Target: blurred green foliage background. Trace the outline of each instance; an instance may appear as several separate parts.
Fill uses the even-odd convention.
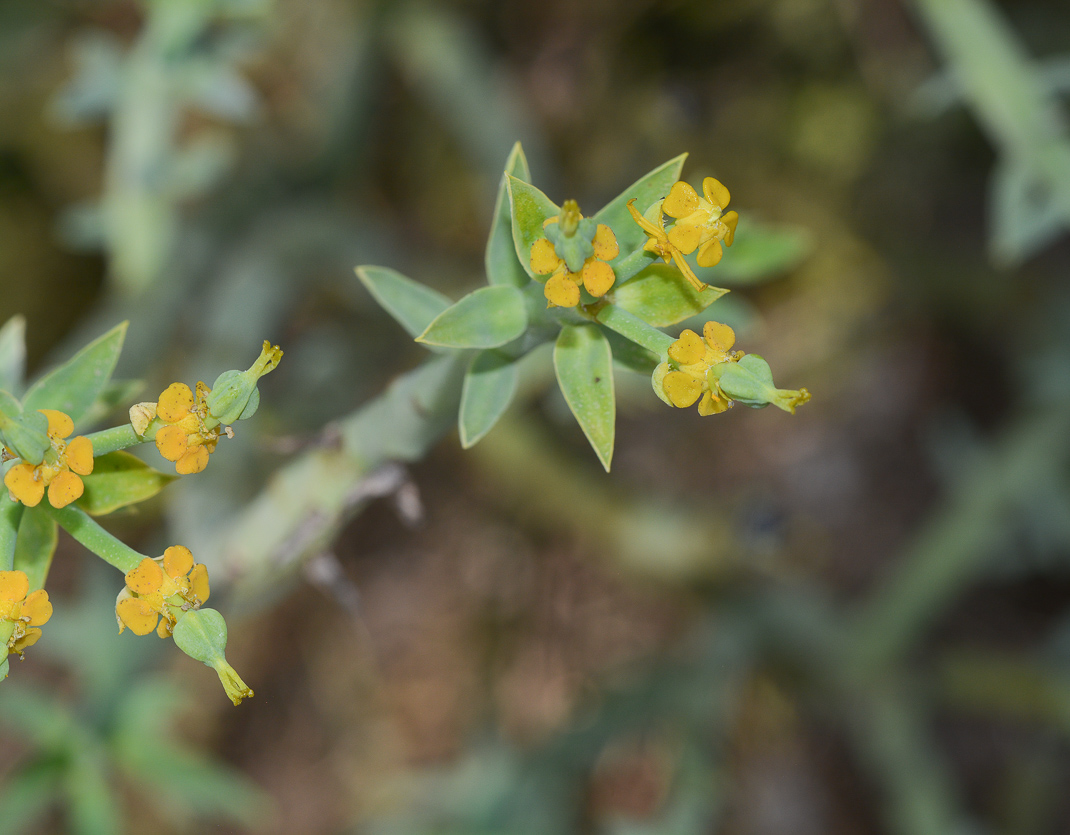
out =
[[[106,522],[149,554],[180,541],[209,563],[215,589],[230,585],[231,653],[257,698],[233,710],[210,671],[148,639],[113,635],[114,577],[64,537],[49,582],[57,617],[0,691],[0,832],[136,832],[465,833],[1035,835],[1070,831],[1070,452],[1070,134],[1063,95],[1070,86],[1070,7],[1059,0],[803,0],[548,2],[310,0],[54,0],[0,3],[0,320],[25,315],[31,367],[39,370],[124,317],[132,321],[119,376],[144,380],[144,396],[250,363],[264,337],[286,348],[284,363],[262,383],[263,408],[198,476],[182,480],[144,510]],[[545,193],[593,210],[656,164],[688,150],[687,179],[721,178],[743,218],[736,244],[709,279],[734,291],[711,309],[777,369],[779,383],[815,394],[796,416],[739,409],[713,419],[663,407],[642,377],[621,373],[615,470],[605,476],[539,363],[531,363],[519,403],[481,444],[462,454],[456,440],[345,470],[327,492],[315,468],[343,430],[362,431],[362,410],[423,354],[381,311],[352,274],[356,263],[386,264],[455,297],[476,284],[501,165],[518,138]],[[303,538],[232,547],[280,485],[309,497],[291,520]]]

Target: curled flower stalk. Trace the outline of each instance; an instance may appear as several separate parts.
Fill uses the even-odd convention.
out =
[[[47,434],[50,444],[41,463],[36,465],[24,460],[12,466],[4,477],[4,481],[13,499],[29,507],[38,505],[47,493],[49,504],[55,508],[63,508],[80,498],[85,490],[80,477],[92,473],[94,461],[93,445],[86,436],[78,436],[66,440],[74,430],[74,423],[66,413],[50,409],[41,409],[48,422]],[[6,458],[16,457],[5,449]]]

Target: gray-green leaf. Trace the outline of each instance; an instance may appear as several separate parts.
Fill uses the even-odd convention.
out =
[[[615,400],[611,350],[608,342],[598,326],[591,324],[563,327],[554,347],[554,365],[559,385],[567,403],[606,471],[609,472],[613,452],[615,427]]]
[[[379,304],[413,337],[419,336],[435,318],[452,304],[451,300],[442,294],[391,269],[377,266],[361,266],[356,268],[356,275]]]
[[[76,505],[88,513],[96,516],[108,514],[120,508],[141,502],[153,497],[178,477],[154,469],[133,455],[123,451],[116,451],[95,459],[93,473],[82,477],[84,492]]]
[[[627,209],[627,202],[636,198],[636,207],[641,215],[654,202],[665,197],[674,183],[679,180],[687,154],[684,153],[655,168],[639,179],[601,209],[594,217],[597,222],[608,225],[615,233],[621,254],[611,264],[625,257],[644,244],[648,236],[634,221]]]
[[[528,323],[526,307],[523,295],[518,288],[506,284],[481,288],[467,295],[437,316],[417,338],[418,342],[450,348],[495,348],[512,341],[524,333]]]
[[[494,351],[483,351],[475,356],[464,380],[458,422],[461,445],[467,450],[485,436],[505,412],[516,392],[518,376],[516,360]]]
[[[700,313],[729,291],[721,288],[710,286],[700,292],[695,290],[684,276],[673,266],[658,262],[650,266],[634,277],[613,290],[613,300],[616,305],[634,314],[654,327],[669,327]]]
[[[528,275],[518,260],[512,234],[512,219],[507,176],[512,176],[529,184],[531,179],[527,161],[519,142],[514,145],[506,163],[499,187],[494,210],[491,230],[485,251],[485,265],[488,283],[492,285],[500,284],[522,286],[528,282]]]
[[[514,176],[507,175],[508,187],[512,220],[512,234],[516,255],[521,266],[528,275],[536,280],[545,281],[545,276],[537,276],[530,268],[530,253],[533,243],[544,235],[543,225],[548,218],[557,216],[561,209],[549,199],[545,194],[535,187]]]
[[[10,318],[0,329],[0,389],[6,390],[17,396],[21,388],[25,370],[26,355],[25,336],[25,318],[19,315]]]
[[[23,571],[27,575],[31,589],[43,588],[45,583],[58,542],[58,533],[57,524],[42,506],[33,507],[27,507],[22,515],[15,550],[14,569]]]

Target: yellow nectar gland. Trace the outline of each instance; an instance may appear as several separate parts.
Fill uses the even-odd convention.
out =
[[[24,461],[12,466],[5,476],[4,482],[13,498],[30,507],[38,505],[47,491],[49,503],[57,509],[65,507],[81,497],[84,491],[84,484],[79,476],[91,474],[94,463],[92,442],[84,436],[77,436],[65,441],[75,428],[72,419],[63,412],[49,409],[40,409],[48,421],[48,436],[52,447],[46,451],[44,462],[36,466]]]
[[[539,275],[551,275],[544,286],[544,294],[548,302],[548,307],[576,307],[581,300],[580,285],[584,287],[590,295],[599,298],[609,291],[615,282],[615,273],[607,262],[617,257],[619,253],[619,245],[611,228],[604,224],[597,224],[589,241],[593,254],[585,258],[581,269],[577,272],[571,272],[564,258],[560,256],[554,243],[547,237],[537,239],[531,247],[529,261],[532,271]],[[568,238],[582,232],[581,224],[583,219],[575,200],[565,201],[560,216],[549,218],[544,224],[544,229],[553,224],[559,224],[561,234]]]
[[[187,475],[202,472],[207,465],[210,453],[215,450],[220,434],[218,427],[207,428],[205,424],[208,414],[206,399],[211,390],[202,382],[198,382],[195,395],[186,384],[177,382],[171,384],[160,396],[158,403],[137,404],[131,410],[131,422],[136,432],[141,424],[141,435],[148,422],[145,418],[155,409],[154,416],[167,425],[156,431],[155,442],[158,450],[163,457],[175,463],[178,474]]]
[[[699,197],[696,191],[687,183],[680,181],[674,184],[662,206],[664,213],[677,221],[668,233],[668,241],[685,255],[697,251],[697,261],[700,267],[712,267],[720,261],[723,254],[722,243],[729,247],[733,242],[739,215],[734,211],[723,213],[730,200],[729,190],[715,178],[708,177],[703,180],[703,197]]]
[[[132,570],[126,574],[126,586],[116,599],[116,616],[120,633],[128,626],[136,635],[144,635],[156,629],[160,638],[169,638],[178,618],[176,613],[198,608],[208,600],[210,592],[207,570],[203,564],[195,564],[191,552],[183,546],[170,546],[160,558],[145,558]]]
[[[43,632],[39,627],[50,619],[53,609],[45,590],[39,589],[30,593],[28,577],[23,571],[0,571],[0,635],[7,633],[6,644],[8,653],[15,653],[21,657],[25,649],[37,642]]]
[[[735,341],[734,331],[728,325],[708,321],[703,328],[703,338],[690,329],[685,329],[678,340],[668,348],[669,363],[663,363],[655,373],[655,381],[659,382],[665,399],[677,408],[686,408],[698,401],[698,412],[704,416],[723,412],[732,406],[731,402],[709,378],[709,368],[721,362],[736,362],[744,353],[730,351]]]

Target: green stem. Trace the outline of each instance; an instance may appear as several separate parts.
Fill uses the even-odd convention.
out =
[[[614,271],[616,278],[614,282],[618,285],[631,278],[653,263],[658,257],[654,254],[640,247],[614,265]]]
[[[61,509],[47,507],[46,511],[76,540],[105,561],[125,574],[137,567],[146,556],[128,546],[103,528],[85,512],[73,506],[69,506]]]
[[[153,439],[147,431],[145,437],[139,437],[129,423],[92,433],[86,436],[92,443],[94,456],[99,456],[140,444]]]
[[[596,321],[662,358],[667,354],[668,349],[676,340],[645,322],[626,310],[611,304],[607,304],[599,310],[595,317]]]
[[[7,496],[0,496],[0,571],[12,570],[14,564],[15,550],[19,526],[24,508],[22,503],[10,500]]]

